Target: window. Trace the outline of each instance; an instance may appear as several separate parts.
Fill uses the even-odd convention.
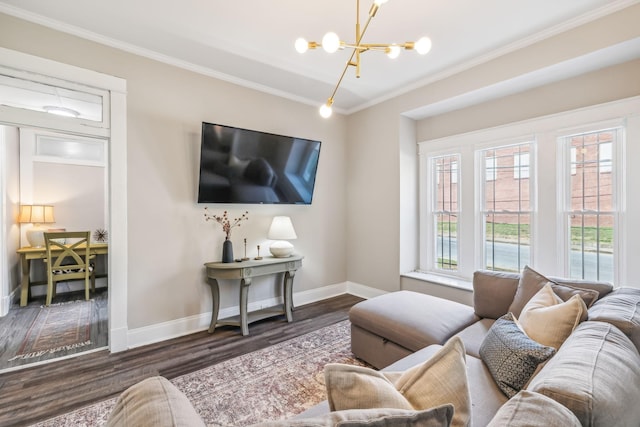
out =
[[[311,182],[315,177],[314,172],[317,167],[319,156],[319,146],[316,146],[309,154],[305,163],[304,168],[302,175],[303,180],[308,184],[312,184]]]
[[[567,196],[565,200],[569,241],[569,256],[570,277],[613,281],[614,261],[614,233],[616,209],[614,203],[615,198],[613,176],[614,169],[612,153],[619,132],[614,129],[583,133],[560,138],[571,153],[570,175],[567,181],[569,188],[564,192]]]
[[[485,164],[492,164],[492,174],[485,173],[485,182],[482,188],[481,201],[482,205],[481,214],[483,219],[484,263],[483,268],[500,271],[520,271],[530,260],[531,189],[529,179],[523,179],[529,177],[529,156],[532,143],[526,143],[517,145],[486,149],[480,151],[481,157],[485,159]]]
[[[640,235],[640,200],[635,194],[634,182],[640,182],[640,168],[635,168],[640,152],[640,97],[628,99],[492,128],[420,142],[418,148],[420,173],[419,188],[419,264],[415,273],[432,283],[469,287],[475,271],[483,269],[518,273],[526,264],[548,276],[608,281],[621,286],[632,284],[640,269],[633,262],[640,254],[636,236]]]
[[[436,269],[445,270],[457,270],[457,222],[459,205],[458,180],[458,169],[459,155],[454,155],[431,158],[432,164],[431,169],[435,175],[431,182],[435,183],[432,192],[432,221],[435,237],[435,257],[432,261]]]

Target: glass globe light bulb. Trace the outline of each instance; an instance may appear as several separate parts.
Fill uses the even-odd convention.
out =
[[[427,37],[422,37],[416,42],[415,43],[414,48],[418,54],[422,55],[426,54],[431,50],[432,44],[431,40]]]
[[[331,106],[330,106],[325,103],[320,107],[319,112],[322,118],[329,118],[332,114],[332,110]]]
[[[400,53],[401,49],[400,46],[394,45],[391,46],[390,45],[386,53],[389,58],[394,59],[398,57]]]
[[[322,46],[325,51],[329,53],[333,53],[337,51],[340,45],[340,40],[337,34],[333,32],[329,32],[325,34],[322,40]]]
[[[295,42],[295,47],[296,51],[300,53],[304,53],[308,50],[309,46],[307,41],[303,38],[298,38]]]

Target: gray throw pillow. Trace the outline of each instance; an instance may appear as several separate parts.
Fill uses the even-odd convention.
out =
[[[513,301],[509,307],[508,312],[512,312],[519,319],[522,310],[532,297],[544,287],[547,283],[551,283],[552,289],[563,301],[567,301],[574,295],[579,295],[583,300],[588,309],[598,299],[599,293],[596,289],[589,289],[571,285],[565,281],[558,283],[554,280],[548,278],[526,265],[521,274],[517,289]],[[579,282],[584,286],[588,286],[589,282]]]
[[[480,317],[485,318],[497,319],[509,312],[509,306],[513,301],[519,282],[520,274],[516,273],[499,272],[487,270],[476,270],[473,276],[473,305],[475,313]]]
[[[539,364],[550,358],[555,352],[554,348],[542,345],[529,338],[518,325],[511,312],[497,320],[491,327],[480,348],[480,355],[498,386],[504,394],[511,398],[521,390],[527,383],[536,370]]]
[[[453,405],[445,404],[434,408],[418,411],[387,408],[381,409],[369,409],[347,410],[331,412],[323,416],[305,419],[294,419],[262,422],[249,427],[348,427],[449,427],[454,413]]]

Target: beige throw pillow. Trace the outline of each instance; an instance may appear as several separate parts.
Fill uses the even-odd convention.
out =
[[[470,419],[470,396],[467,381],[465,351],[462,340],[458,337],[453,337],[435,354],[427,361],[404,372],[380,372],[367,368],[342,364],[328,364],[325,368],[325,380],[329,404],[331,411],[337,411],[350,409],[393,408],[412,410],[423,410],[450,403],[455,407],[452,426],[468,426]]]
[[[587,307],[581,296],[575,295],[565,302],[555,294],[550,283],[547,283],[541,290],[536,293],[524,307],[518,320],[525,333],[532,339],[543,345],[558,349],[578,325],[587,318]]]

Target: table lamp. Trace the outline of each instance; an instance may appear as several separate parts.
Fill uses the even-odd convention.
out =
[[[288,216],[277,216],[273,218],[267,237],[272,240],[276,240],[270,247],[271,254],[275,257],[288,257],[292,255],[294,248],[294,246],[286,240],[292,240],[298,238],[293,227],[291,220]]]
[[[43,205],[20,205],[20,213],[18,222],[22,224],[27,223],[31,223],[35,225],[26,231],[26,237],[31,247],[41,247],[45,245],[43,233],[48,229],[41,224],[47,224],[54,223],[53,206]]]

